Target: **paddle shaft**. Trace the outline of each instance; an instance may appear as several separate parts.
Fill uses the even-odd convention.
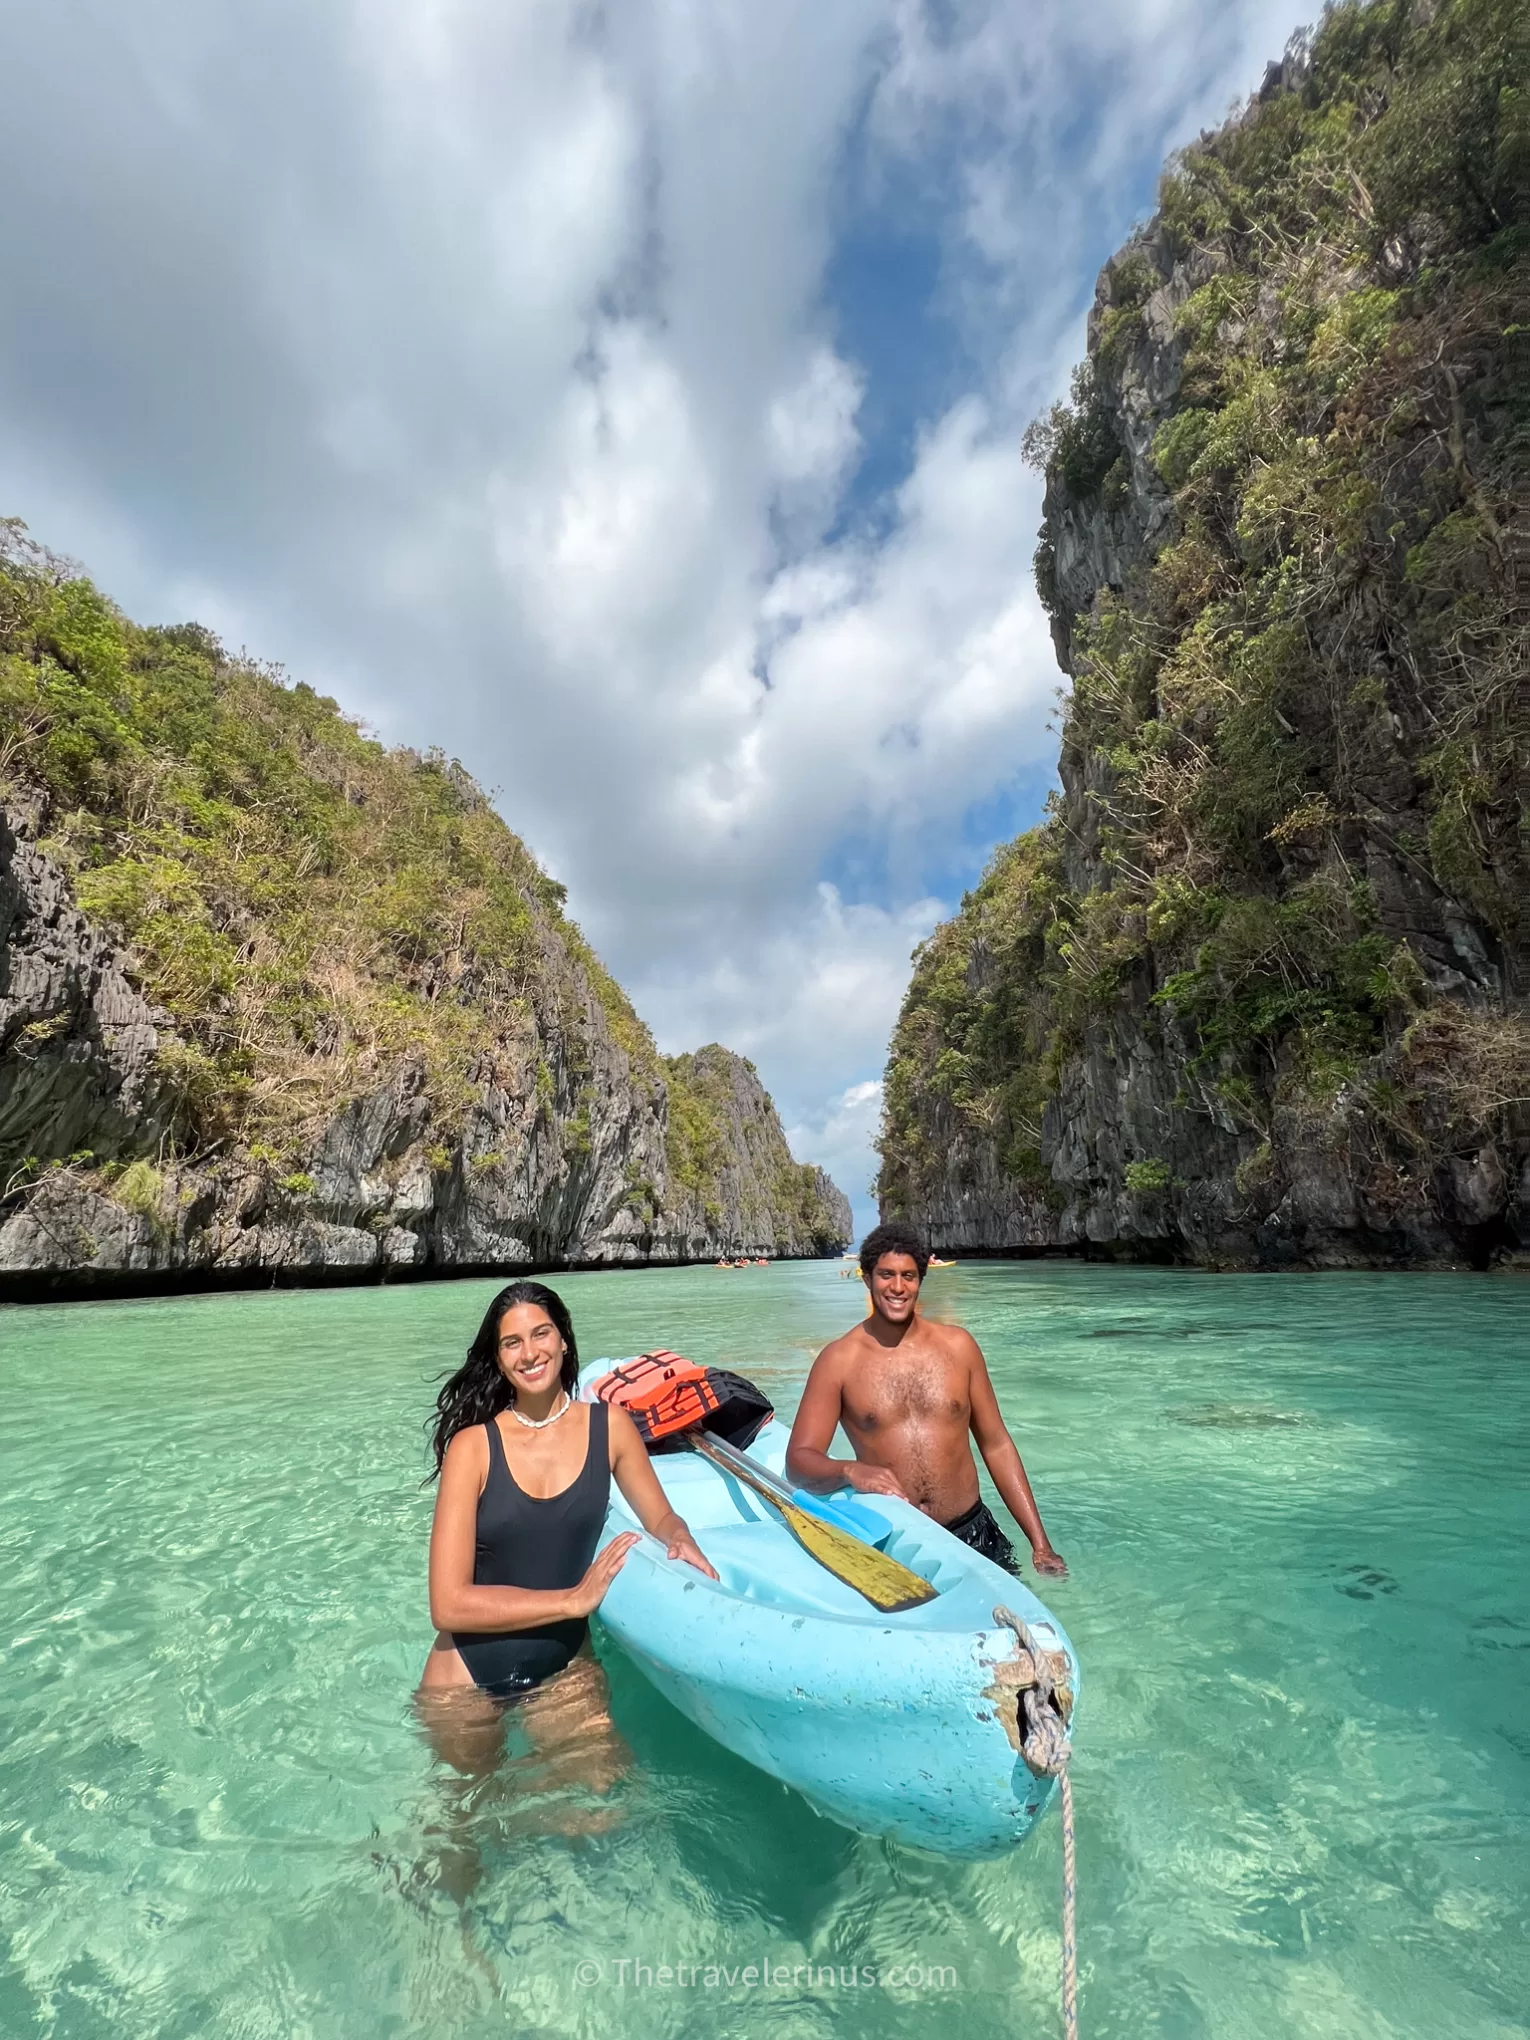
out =
[[[715,1464],[733,1473],[744,1482],[774,1502],[792,1501],[792,1489],[770,1470],[726,1442],[701,1429],[688,1434],[688,1444]]]

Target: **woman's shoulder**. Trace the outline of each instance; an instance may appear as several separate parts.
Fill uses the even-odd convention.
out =
[[[465,1425],[453,1434],[446,1446],[442,1464],[443,1473],[448,1469],[484,1473],[488,1463],[487,1426],[483,1423],[478,1422]]]
[[[597,1400],[592,1406],[592,1424],[595,1420],[594,1411],[603,1411],[609,1450],[613,1458],[621,1447],[632,1440],[641,1441],[635,1422],[627,1410],[620,1405]]]

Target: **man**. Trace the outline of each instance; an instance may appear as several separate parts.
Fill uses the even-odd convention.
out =
[[[1026,1533],[1037,1572],[1060,1576],[1067,1568],[1046,1535],[1020,1455],[1004,1423],[980,1348],[966,1331],[919,1317],[916,1306],[929,1255],[914,1228],[896,1222],[877,1226],[864,1240],[859,1259],[872,1304],[868,1319],[823,1349],[813,1364],[788,1445],[785,1464],[792,1479],[811,1492],[828,1492],[847,1484],[861,1492],[908,1499],[971,1547],[1014,1572],[1018,1569],[1012,1545],[980,1498],[969,1431],[1007,1508]],[[841,1423],[856,1454],[851,1461],[829,1458],[827,1448]]]

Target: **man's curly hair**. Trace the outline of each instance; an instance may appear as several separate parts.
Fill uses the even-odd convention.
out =
[[[906,1254],[915,1261],[920,1281],[924,1279],[930,1256],[922,1237],[911,1225],[901,1221],[891,1221],[877,1225],[864,1239],[858,1252],[862,1277],[868,1282],[879,1258],[888,1253]]]

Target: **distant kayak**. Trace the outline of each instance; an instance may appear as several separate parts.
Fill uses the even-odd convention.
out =
[[[683,1714],[730,1750],[803,1793],[819,1810],[850,1828],[960,1857],[996,1856],[1022,1840],[1050,1798],[1054,1780],[1033,1775],[1021,1756],[1014,1669],[1021,1656],[1016,1635],[993,1612],[1001,1605],[1025,1623],[1076,1699],[1080,1683],[1076,1655],[1060,1625],[1028,1587],[973,1552],[912,1506],[886,1497],[855,1497],[846,1519],[938,1590],[923,1606],[883,1614],[809,1556],[767,1502],[693,1452],[681,1451],[652,1460],[662,1483],[721,1577],[716,1583],[666,1556],[655,1538],[643,1535],[606,1596],[596,1619]],[[788,1427],[771,1420],[749,1447],[750,1458],[783,1475]],[[614,1492],[606,1534],[638,1528]],[[597,1360],[580,1377],[584,1388],[614,1363]]]

